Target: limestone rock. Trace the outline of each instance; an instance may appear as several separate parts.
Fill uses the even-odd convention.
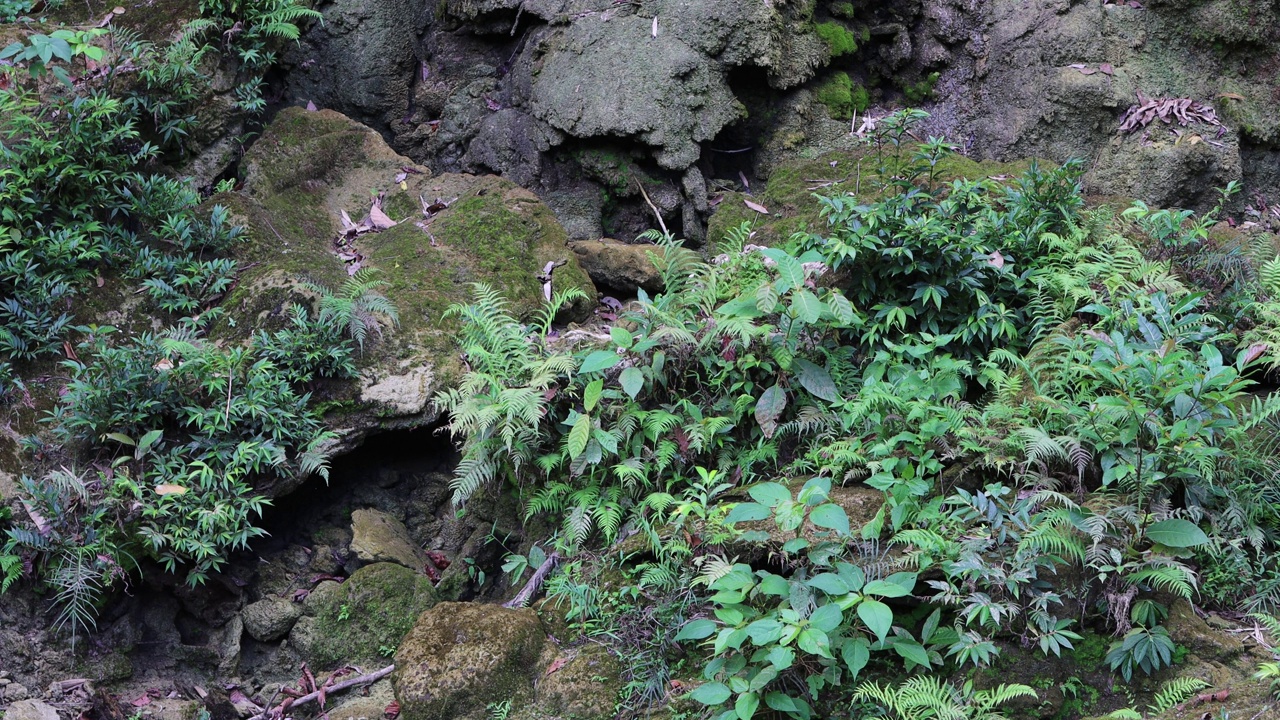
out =
[[[422,612],[436,605],[437,594],[428,577],[397,564],[383,562],[362,567],[343,583],[323,582],[312,591],[304,605],[303,614],[289,634],[289,643],[315,668],[330,668],[345,664],[373,665],[385,661],[388,652],[396,648]]]
[[[397,653],[393,682],[404,720],[447,720],[483,710],[487,703],[502,701],[531,693],[534,680],[539,673],[538,661],[547,638],[537,614],[531,609],[507,609],[499,606],[468,603],[442,603],[421,615]]]
[[[636,288],[642,288],[651,293],[661,290],[661,275],[648,254],[662,255],[662,249],[648,244],[627,244],[608,238],[597,240],[573,242],[570,246],[581,265],[596,285],[602,289],[634,296]]]
[[[420,571],[426,562],[425,554],[410,538],[408,529],[399,520],[381,511],[370,509],[359,509],[352,514],[352,533],[351,549],[361,561],[370,563],[383,562],[393,562],[415,571]]]
[[[59,716],[55,708],[39,700],[29,699],[15,702],[8,706],[4,715],[5,720],[59,720]]]
[[[287,599],[276,597],[268,597],[248,605],[241,611],[245,630],[254,639],[263,642],[271,642],[286,636],[302,613],[302,606]]]
[[[381,210],[398,224],[358,236],[354,242],[360,268],[373,270],[386,285],[379,290],[396,305],[401,324],[367,341],[357,360],[360,378],[332,392],[342,411],[332,414],[338,437],[334,451],[349,450],[372,431],[422,426],[439,419],[431,396],[457,379],[462,370],[455,344],[459,319],[445,314],[451,304],[471,300],[471,283],[484,282],[504,292],[518,315],[528,315],[544,301],[540,274],[549,262],[567,261],[553,272],[553,288],[581,288],[589,297],[564,310],[564,320],[583,319],[594,305],[595,289],[566,246],[568,236],[549,208],[531,193],[500,177],[452,174],[438,175],[393,151],[379,133],[335,111],[288,108],[280,112],[246,154],[244,191],[215,196],[210,202],[224,204],[249,230],[250,239],[235,250],[242,269],[238,284],[224,303],[235,322],[215,327],[213,335],[227,341],[241,341],[255,329],[273,330],[286,324],[288,305],[313,303],[315,295],[302,284],[308,281],[338,291],[356,268],[337,256],[334,245],[344,212],[356,223],[371,212],[370,190],[382,193]],[[295,489],[286,482],[263,490],[275,497]],[[435,206],[427,217],[422,203]]]
[[[623,669],[620,662],[601,645],[587,644],[573,650],[563,651],[557,661],[564,660],[563,664],[540,681],[533,704],[531,717],[565,717],[580,720],[607,720],[614,716],[613,707],[620,686]]]

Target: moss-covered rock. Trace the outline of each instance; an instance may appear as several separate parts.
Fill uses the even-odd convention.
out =
[[[709,220],[707,237],[710,243],[721,243],[731,231],[746,223],[754,233],[751,242],[771,246],[785,243],[795,232],[820,232],[826,224],[820,215],[821,206],[817,197],[850,193],[869,200],[880,193],[885,181],[878,172],[879,163],[875,151],[865,145],[821,154],[815,157],[789,160],[774,168],[763,189],[750,196],[737,192],[726,192]],[[952,155],[939,162],[934,182],[947,182],[959,178],[979,179],[1019,175],[1029,167],[1031,160],[1012,162],[980,161],[959,155]],[[747,201],[764,207],[769,214],[763,214],[747,205]],[[893,156],[892,148],[885,150],[886,155]]]
[[[562,263],[551,272],[553,289],[580,288],[589,296],[565,311],[565,319],[582,319],[594,303],[595,289],[567,246],[567,235],[548,207],[530,193],[499,177],[455,174],[433,176],[429,169],[393,152],[378,133],[338,113],[291,108],[281,111],[246,155],[244,191],[214,197],[250,228],[250,240],[235,251],[242,267],[238,283],[224,303],[234,321],[215,330],[222,339],[242,340],[255,329],[283,324],[288,303],[309,301],[304,280],[337,289],[347,280],[351,267],[335,253],[343,212],[356,221],[369,214],[373,198],[381,195],[381,208],[398,225],[358,236],[348,252],[359,253],[361,267],[374,269],[387,286],[381,290],[397,307],[401,323],[358,357],[362,375],[357,383],[327,389],[325,399],[344,410],[329,417],[348,447],[374,429],[422,425],[436,421],[438,413],[430,401],[436,391],[456,380],[461,372],[455,342],[458,319],[444,317],[449,305],[470,299],[469,283],[486,282],[510,297],[515,312],[526,316],[543,302],[543,273],[548,264]],[[424,204],[435,206],[428,216]]]
[[[424,552],[412,541],[408,529],[397,519],[381,511],[366,508],[356,510],[352,515],[352,534],[351,549],[362,562],[393,562],[416,571],[424,566],[426,559]]]
[[[609,238],[602,238],[598,240],[578,241],[570,245],[582,266],[596,285],[603,289],[633,295],[639,287],[651,293],[662,289],[662,277],[649,255],[662,255],[662,249],[648,244],[625,244]]]
[[[304,615],[297,621],[289,635],[289,643],[315,668],[328,668],[346,664],[371,664],[385,660],[387,653],[398,647],[420,613],[436,605],[438,597],[432,584],[426,576],[394,563],[376,563],[359,569],[344,583],[323,582],[312,591],[304,604]]]
[[[534,679],[541,673],[540,661],[547,638],[537,614],[529,609],[507,609],[499,606],[468,603],[442,603],[421,615],[395,655],[394,687],[403,720],[450,720],[481,712],[487,703],[531,696]]]
[[[589,643],[580,647],[562,651],[548,668],[556,669],[547,673],[539,683],[534,700],[529,706],[516,710],[512,719],[559,718],[563,720],[606,720],[615,717],[614,707],[622,684],[622,665],[604,646]]]
[[[287,635],[302,614],[302,606],[285,598],[275,597],[268,597],[245,606],[241,613],[245,631],[254,639],[263,642],[275,641]]]

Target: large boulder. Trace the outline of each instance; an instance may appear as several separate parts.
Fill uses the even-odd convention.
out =
[[[5,709],[3,717],[7,720],[60,720],[56,709],[40,700],[29,699],[14,702]]]
[[[410,630],[419,614],[436,605],[438,597],[431,582],[426,576],[394,563],[376,563],[359,569],[347,580],[340,584],[330,581],[320,583],[305,600],[302,616],[289,634],[289,642],[314,668],[329,668],[347,664],[370,665],[384,661]]]
[[[287,635],[302,614],[301,604],[279,597],[270,597],[248,604],[241,612],[245,631],[254,639],[263,642],[275,641]]]
[[[571,244],[571,248],[584,269],[598,288],[633,296],[640,287],[653,294],[662,289],[662,276],[650,255],[662,256],[663,249],[647,244],[625,244],[609,238],[602,238],[598,240],[578,241]]]
[[[426,555],[412,540],[407,529],[402,522],[383,512],[366,508],[357,510],[352,515],[352,534],[351,549],[361,561],[370,563],[377,562],[393,562],[416,571],[422,568],[426,562]]]
[[[480,715],[488,703],[525,698],[532,694],[533,683],[542,671],[540,662],[547,636],[537,615],[532,609],[507,609],[499,606],[468,603],[441,603],[421,615],[395,656],[394,688],[403,720],[447,720]]]
[[[374,269],[386,286],[381,290],[397,307],[401,325],[367,344],[358,358],[362,377],[344,390],[329,388],[326,400],[341,411],[331,415],[345,450],[374,430],[425,425],[439,419],[431,397],[459,377],[462,368],[455,342],[459,319],[444,316],[450,304],[471,300],[470,283],[486,282],[507,295],[516,314],[527,315],[543,303],[544,282],[540,277],[549,264],[561,263],[551,272],[553,289],[580,288],[588,297],[565,310],[565,319],[582,319],[594,304],[595,289],[567,246],[567,235],[546,205],[509,181],[492,176],[432,175],[429,169],[393,152],[378,133],[334,111],[290,108],[280,112],[245,156],[244,191],[214,197],[249,228],[250,240],[236,250],[242,268],[237,285],[224,302],[232,320],[214,331],[226,339],[239,340],[255,329],[282,326],[288,305],[313,299],[302,283],[308,281],[338,290],[357,267]],[[355,223],[371,213],[371,194],[381,194],[381,210],[398,224],[378,231],[360,234],[340,258],[335,241],[341,234],[344,211]],[[276,496],[293,489],[284,486],[267,489]]]

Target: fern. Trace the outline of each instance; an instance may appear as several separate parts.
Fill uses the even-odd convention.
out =
[[[1163,683],[1154,697],[1149,709],[1152,714],[1161,714],[1173,708],[1201,690],[1210,687],[1209,683],[1199,678],[1189,677],[1179,677]]]

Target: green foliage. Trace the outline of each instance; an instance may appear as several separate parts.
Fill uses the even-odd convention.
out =
[[[1018,684],[1001,685],[989,690],[974,690],[971,681],[958,688],[932,676],[914,676],[896,687],[882,686],[875,683],[864,683],[854,695],[854,700],[872,700],[884,710],[884,717],[902,720],[931,717],[961,720],[1002,720],[1006,717],[998,708],[1014,699],[1025,697],[1036,698],[1033,688]]]
[[[1131,680],[1134,669],[1139,669],[1149,676],[1161,669],[1170,665],[1174,644],[1167,631],[1162,627],[1151,628],[1135,628],[1126,633],[1124,637],[1113,644],[1105,660],[1113,671],[1118,670],[1127,682]]]
[[[923,102],[932,98],[934,88],[942,75],[934,71],[915,83],[907,84],[902,87],[903,95],[908,105],[918,105]]]
[[[1210,687],[1209,683],[1199,678],[1187,677],[1173,679],[1164,683],[1156,694],[1148,710],[1153,714],[1163,713],[1184,702],[1197,692]]]
[[[643,659],[630,697],[659,698],[676,657],[693,663],[705,679],[689,696],[724,720],[774,713],[791,718],[835,716],[850,701],[891,716],[999,717],[999,704],[1026,694],[1017,687],[987,695],[943,684],[933,675],[996,663],[1002,641],[1108,665],[1127,679],[1174,663],[1178,650],[1162,626],[1168,596],[1193,599],[1204,575],[1224,586],[1236,568],[1247,569],[1258,608],[1280,603],[1280,573],[1268,552],[1279,525],[1275,449],[1280,443],[1280,399],[1249,399],[1249,373],[1266,351],[1243,342],[1247,332],[1280,334],[1270,271],[1242,273],[1230,292],[1195,293],[1192,264],[1122,234],[1132,227],[1106,209],[1084,210],[1077,164],[1031,169],[1010,181],[941,181],[952,149],[941,137],[911,146],[911,129],[925,114],[908,110],[876,121],[865,130],[880,181],[864,195],[822,198],[827,225],[779,249],[756,246],[746,226],[731,235],[709,264],[662,236],[664,292],[640,295],[593,343],[549,332],[554,302],[532,320],[515,318],[498,292],[480,287],[473,303],[456,307],[469,372],[459,387],[438,397],[464,453],[453,485],[458,505],[496,486],[517,487],[528,515],[556,528],[541,542],[565,559],[546,587],[583,632]],[[1085,625],[1123,636],[1111,647],[1097,634],[1085,639],[1061,609],[1070,600]],[[883,505],[853,519],[868,489],[882,493]],[[924,671],[898,685],[855,683],[905,672]],[[507,569],[521,574],[531,560],[513,556]],[[1171,685],[1156,707],[1187,691]]]
[[[266,71],[275,64],[277,49],[282,42],[299,40],[301,33],[301,24],[313,21],[322,21],[321,13],[307,7],[298,0],[200,0],[201,17],[211,21],[226,40],[227,51],[236,61],[240,70],[240,81],[235,92],[239,109],[247,114],[258,115],[266,109],[266,101],[262,94]]]
[[[105,55],[105,50],[92,44],[94,40],[108,32],[100,27],[87,30],[58,29],[47,35],[35,33],[28,36],[23,40],[16,41],[0,50],[0,61],[9,61],[12,65],[0,66],[0,73],[8,74],[13,66],[25,66],[32,77],[38,77],[50,72],[67,86],[72,85],[71,79],[64,66],[53,64],[54,60],[70,64],[77,58],[83,58],[89,61],[101,61]]]

